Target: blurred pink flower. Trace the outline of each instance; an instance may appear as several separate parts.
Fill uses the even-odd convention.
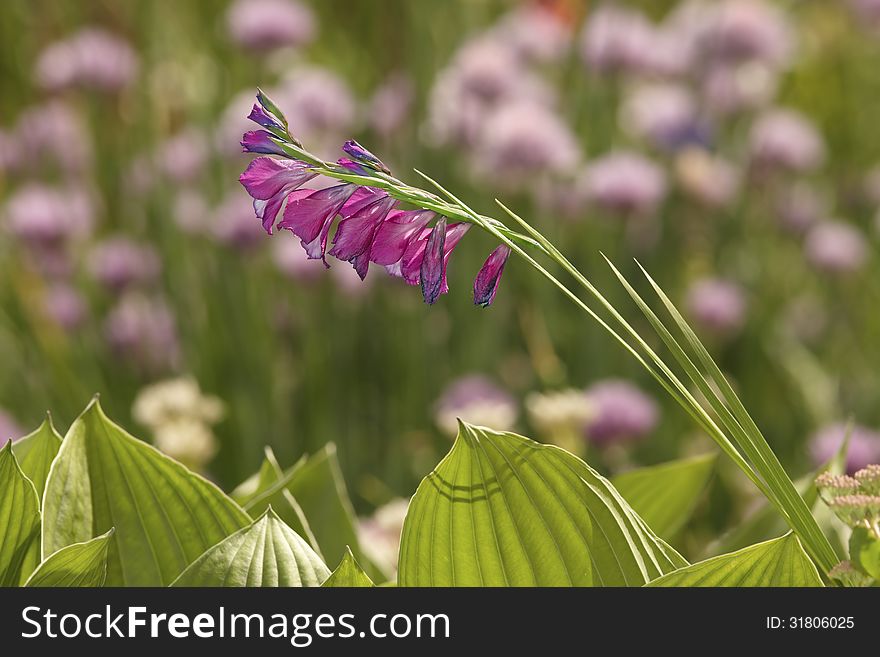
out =
[[[210,233],[218,243],[243,251],[250,251],[261,247],[264,242],[264,234],[259,220],[255,217],[253,205],[249,197],[239,190],[227,195],[218,207],[213,210],[209,228]]]
[[[368,104],[367,115],[369,125],[377,134],[384,138],[389,138],[405,124],[409,117],[413,105],[415,92],[412,80],[403,73],[395,73],[388,76],[374,92]]]
[[[318,260],[308,258],[297,240],[289,239],[274,239],[272,243],[272,259],[277,269],[288,278],[299,281],[311,281],[321,277],[326,267]],[[335,267],[331,269],[349,269],[346,267]]]
[[[190,182],[199,176],[205,166],[209,156],[207,138],[199,129],[190,127],[181,131],[164,141],[159,147],[156,158],[159,170],[170,180],[176,183]]]
[[[620,107],[620,122],[624,130],[631,135],[648,141],[656,147],[667,148],[676,148],[689,143],[702,141],[705,135],[705,130],[698,118],[698,109],[691,93],[684,85],[669,83],[653,83],[636,86],[628,93]]]
[[[91,274],[98,283],[113,293],[118,293],[126,288],[151,283],[158,277],[161,267],[159,256],[152,246],[134,241],[124,236],[116,236],[101,241],[93,247],[89,255],[88,266]]]
[[[457,431],[457,418],[474,424],[486,426],[498,431],[512,430],[519,411],[516,401],[510,394],[485,376],[480,374],[471,374],[453,381],[444,390],[434,406],[435,420],[438,426],[444,433],[454,436]]]
[[[506,14],[493,29],[496,36],[502,41],[510,45],[517,54],[525,59],[540,62],[551,62],[560,60],[567,52],[570,46],[572,35],[572,29],[560,15],[539,4],[522,4]]]
[[[743,290],[739,285],[731,281],[713,278],[699,280],[692,284],[687,293],[686,306],[690,314],[697,324],[703,328],[714,333],[725,335],[729,335],[738,331],[744,323],[747,305]]]
[[[226,15],[228,31],[233,41],[246,48],[264,51],[286,46],[299,47],[309,44],[315,37],[317,30],[316,21],[312,10],[304,4],[295,0],[236,0],[229,8]]]
[[[36,65],[37,82],[42,87],[51,91],[57,91],[73,87],[79,87],[111,92],[119,90],[129,84],[137,74],[139,65],[137,55],[128,43],[119,37],[100,28],[88,27],[48,47],[39,55]]]
[[[134,293],[130,293],[123,296],[109,312],[104,322],[104,334],[110,348],[116,355],[137,367],[151,373],[161,372],[174,369],[179,365],[180,351],[173,312],[161,298],[153,298]]]
[[[751,61],[746,63],[713,65],[703,72],[700,84],[701,95],[707,107],[716,114],[727,115],[758,109],[768,104],[773,98],[776,92],[778,81],[778,76],[775,70],[763,63]]]
[[[501,182],[520,184],[541,173],[560,173],[577,166],[581,156],[579,144],[574,134],[557,113],[539,104],[528,102],[512,102],[503,104],[496,110],[487,115],[484,128],[478,138],[473,156],[474,168],[479,175]]]
[[[589,14],[581,36],[581,55],[586,64],[592,69],[601,73],[638,73],[648,66],[654,41],[654,27],[644,15],[636,10],[612,4],[605,4],[598,7]]]
[[[841,221],[824,221],[819,223],[808,232],[805,243],[805,251],[806,257],[810,264],[818,270],[829,273],[848,273],[860,270],[865,264],[868,257],[868,249],[864,236],[856,227]]]
[[[803,233],[821,220],[826,218],[828,208],[826,200],[808,183],[802,181],[792,185],[781,192],[776,204],[776,212],[779,223],[784,228],[794,233]]]
[[[624,380],[608,379],[596,383],[587,389],[587,401],[594,407],[595,415],[588,426],[586,436],[589,441],[599,446],[605,446],[617,443],[625,443],[641,439],[655,429],[659,419],[659,410],[655,401],[629,382]]]
[[[579,181],[587,199],[605,211],[626,215],[652,215],[665,196],[667,188],[666,177],[662,169],[650,160],[639,153],[627,151],[616,151],[605,155],[589,163]]]
[[[75,110],[68,104],[60,100],[51,100],[36,107],[24,108],[15,129],[16,143],[18,149],[17,162],[19,166],[28,166],[34,168],[44,165],[43,158],[54,160],[65,172],[80,173],[92,162],[92,150],[91,137]]]
[[[799,172],[814,170],[821,166],[825,158],[825,146],[821,135],[811,121],[800,113],[790,109],[775,108],[767,111],[758,117],[752,127],[750,135],[750,149],[753,162],[762,167],[777,167]]]
[[[880,434],[876,431],[857,424],[850,425],[841,422],[828,425],[816,432],[809,440],[809,451],[814,463],[818,466],[823,465],[833,457],[839,450],[847,433],[849,433],[849,444],[846,459],[846,470],[849,475],[871,464],[880,462]]]
[[[305,66],[296,69],[287,75],[278,86],[270,94],[277,104],[283,108],[290,125],[295,128],[297,138],[311,142],[323,137],[334,144],[354,128],[357,107],[353,94],[347,83],[339,76],[330,70],[314,66]]]
[[[711,9],[704,27],[701,47],[710,58],[737,61],[756,59],[778,66],[787,64],[793,49],[793,33],[786,14],[773,4],[762,0],[724,0],[710,5]]]
[[[172,205],[172,215],[176,225],[184,232],[192,234],[201,233],[207,230],[209,226],[209,209],[207,201],[201,193],[195,190],[184,188],[176,196]]]
[[[86,318],[87,314],[87,305],[85,300],[77,290],[68,284],[64,283],[56,283],[47,289],[43,302],[45,315],[54,323],[65,331],[73,331],[80,327]]]
[[[85,190],[72,186],[61,188],[50,187],[39,183],[28,183],[15,191],[7,201],[4,213],[6,228],[15,237],[25,243],[37,247],[57,246],[71,239],[83,237],[90,232],[93,221],[93,209],[91,201]]]

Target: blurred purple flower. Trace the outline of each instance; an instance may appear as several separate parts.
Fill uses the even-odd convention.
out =
[[[753,61],[739,64],[714,64],[702,73],[700,88],[702,97],[707,107],[715,113],[724,116],[759,109],[772,100],[777,88],[777,72],[765,64]]]
[[[29,183],[17,190],[7,201],[5,211],[6,227],[17,239],[36,247],[52,247],[89,234],[93,221],[93,208],[90,200],[85,191],[77,187],[55,188],[36,183]]]
[[[152,246],[135,242],[126,237],[120,236],[103,240],[94,246],[90,252],[88,264],[91,274],[98,283],[114,293],[118,293],[129,287],[151,283],[158,277],[161,267],[159,256]]]
[[[277,269],[288,278],[299,281],[308,281],[313,280],[320,276],[325,269],[318,261],[308,258],[301,246],[295,240],[285,239],[275,239],[272,245],[272,259]],[[337,269],[347,269],[345,268],[333,268]]]
[[[747,305],[743,290],[739,285],[730,281],[719,279],[710,278],[699,280],[692,284],[687,293],[686,305],[691,315],[698,325],[710,331],[718,334],[729,335],[738,331],[744,323]]]
[[[383,138],[388,139],[403,126],[409,117],[415,98],[415,90],[412,80],[403,73],[394,73],[384,80],[374,92],[368,104],[367,116],[371,129]]]
[[[593,70],[604,74],[641,72],[648,63],[651,56],[651,47],[654,41],[654,27],[643,14],[635,10],[610,4],[605,4],[598,7],[589,15],[581,37],[581,55],[586,64]]]
[[[57,91],[73,87],[79,87],[111,92],[117,91],[130,83],[137,74],[139,64],[136,53],[125,40],[100,28],[85,28],[63,40],[49,46],[39,56],[36,63],[36,77],[40,86],[51,91]]]
[[[483,375],[474,374],[457,379],[447,386],[434,406],[436,422],[443,432],[453,436],[457,433],[457,418],[462,419],[471,423],[486,426],[499,431],[512,430],[518,414],[517,404],[512,396]]]
[[[690,91],[681,84],[659,83],[641,85],[633,89],[625,99],[620,110],[620,121],[624,129],[633,136],[647,140],[656,147],[674,149],[693,142],[702,143],[706,141],[706,128],[698,119],[696,103]]]
[[[763,0],[724,0],[710,5],[708,17],[704,26],[701,45],[706,55],[713,59],[739,61],[756,59],[780,67],[787,63],[793,49],[793,34],[786,15],[776,6]]]
[[[816,191],[813,187],[804,182],[798,182],[783,191],[777,201],[776,206],[777,217],[781,226],[794,233],[803,233],[821,220],[826,219],[827,209],[827,203]]]
[[[549,8],[536,3],[520,5],[505,15],[493,29],[499,40],[509,44],[516,53],[524,59],[541,63],[559,61],[567,53],[570,46],[572,35],[571,27],[563,17]]]
[[[54,323],[65,331],[73,331],[80,327],[86,318],[87,312],[86,301],[76,289],[65,283],[56,283],[46,291],[43,303],[45,315]]]
[[[505,245],[500,245],[491,253],[478,273],[474,282],[474,304],[487,307],[494,301],[504,268],[511,252],[510,248]]]
[[[2,409],[0,409],[0,447],[3,447],[10,440],[16,440],[24,435],[24,431],[20,427],[11,415]]]
[[[807,235],[804,248],[807,259],[812,266],[821,271],[829,273],[848,273],[856,271],[863,267],[868,257],[868,249],[865,239],[860,231],[855,227],[840,221],[824,221],[811,228]]]
[[[75,110],[68,104],[60,100],[52,100],[35,107],[25,108],[20,114],[20,118],[15,129],[15,141],[19,151],[15,161],[18,166],[29,165],[33,168],[42,166],[41,158],[48,158],[55,161],[64,171],[74,173],[82,172],[92,161],[92,150],[91,137]]]
[[[255,250],[262,245],[264,234],[259,223],[255,221],[254,208],[247,196],[239,193],[229,193],[213,212],[214,216],[209,222],[211,234],[217,242],[225,246],[244,252]]]
[[[166,140],[160,147],[157,154],[158,167],[168,179],[174,182],[190,182],[197,178],[203,170],[208,158],[208,144],[205,135],[199,130],[195,128],[187,128]]]
[[[314,14],[309,7],[295,0],[236,0],[229,8],[226,16],[229,33],[234,42],[248,49],[264,51],[286,46],[299,47],[306,45],[314,39],[317,29]]]
[[[849,3],[856,15],[860,20],[872,27],[880,26],[880,0],[849,0]]]
[[[562,173],[578,164],[581,155],[577,139],[570,129],[555,112],[542,105],[524,101],[504,104],[488,115],[474,152],[474,167],[481,175],[512,184],[523,183],[539,173]]]
[[[110,349],[119,356],[139,368],[151,373],[156,373],[176,368],[179,364],[180,352],[173,313],[163,300],[135,294],[125,294],[107,315],[104,325],[104,334]]]
[[[846,423],[835,423],[827,426],[816,432],[809,440],[809,451],[814,463],[818,466],[825,464],[838,452],[849,429],[849,443],[846,458],[846,471],[850,475],[872,463],[880,463],[880,433],[860,425],[854,425],[850,426]]]
[[[172,205],[172,215],[176,225],[185,233],[193,234],[200,233],[206,230],[208,226],[209,208],[205,197],[199,192],[192,189],[184,188],[176,196]]]
[[[609,379],[595,383],[587,389],[587,400],[595,410],[595,416],[587,428],[587,439],[599,446],[628,442],[643,438],[655,428],[659,419],[659,411],[656,402],[628,381]]]
[[[624,215],[652,215],[667,193],[666,177],[662,169],[644,156],[635,152],[625,151],[616,151],[603,156],[588,164],[578,183],[587,198],[601,208],[607,211]]]
[[[823,140],[816,128],[804,115],[792,110],[777,108],[767,111],[758,117],[752,127],[750,135],[750,148],[753,161],[761,167],[776,167],[800,172],[813,170],[821,166],[825,157],[825,148]]]
[[[313,66],[297,68],[284,79],[277,89],[272,91],[272,97],[284,108],[289,124],[295,128],[297,137],[303,140],[337,142],[341,136],[353,128],[356,116],[356,103],[349,86],[342,78],[327,69]]]

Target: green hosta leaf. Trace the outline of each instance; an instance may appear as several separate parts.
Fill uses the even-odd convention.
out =
[[[39,565],[25,584],[29,587],[100,587],[104,585],[107,571],[107,559],[113,528],[104,534],[86,542],[73,544],[59,550],[51,555]]]
[[[208,550],[192,564],[173,582],[172,586],[191,587],[295,587],[318,586],[329,576],[329,570],[304,539],[286,525],[270,508],[249,526],[235,533]]]
[[[51,418],[47,417],[37,430],[14,443],[12,448],[22,470],[35,486],[38,495],[41,499],[50,467],[60,448],[62,439],[51,422]]]
[[[306,460],[302,460],[285,473],[285,489],[300,507],[327,563],[338,563],[344,556],[349,547],[357,559],[371,576],[379,576],[378,571],[361,550],[355,526],[355,516],[338,463],[335,444],[329,442],[324,448]],[[253,513],[258,505],[249,505],[248,510]],[[271,501],[274,509],[274,497]]]
[[[267,458],[258,474],[259,478],[257,487],[244,507],[252,518],[260,517],[270,506],[284,522],[307,540],[315,551],[323,558],[322,551],[303,510],[288,488],[297,471],[305,462],[305,456],[293,466],[283,473],[275,460],[273,454],[269,460],[267,452]]]
[[[230,495],[235,501],[244,507],[258,495],[266,491],[283,476],[283,472],[279,465],[271,448],[266,445],[264,459],[259,470],[234,489]]]
[[[345,555],[340,563],[327,580],[324,582],[323,587],[370,587],[375,586],[373,582],[360,566],[349,548],[347,549]]]
[[[650,527],[660,536],[666,539],[672,539],[691,515],[711,476],[716,459],[714,453],[629,471],[613,477],[611,482],[624,498]]]
[[[875,579],[880,580],[880,540],[865,527],[860,526],[853,529],[849,543],[851,561],[857,569]]]
[[[652,581],[648,586],[657,587],[819,587],[823,586],[816,567],[804,550],[796,536],[790,532],[782,537],[754,545],[732,553],[715,557],[686,567]]]
[[[39,537],[40,533],[40,515],[39,500],[33,484],[22,471],[12,450],[12,443],[8,442],[0,451],[0,586],[17,586],[23,583],[38,564],[40,559]]]
[[[655,535],[608,482],[577,457],[555,446],[543,445],[523,437],[460,423],[459,433],[451,451],[421,483],[410,505],[403,529],[398,579],[400,586],[547,586],[640,585],[688,563]]]
[[[209,548],[251,522],[244,511],[214,485],[112,423],[95,399],[70,427],[48,477],[44,499],[43,556],[47,556],[68,545],[86,541],[115,527],[117,531],[110,540],[106,582],[108,586],[153,586],[169,584],[191,563]]]

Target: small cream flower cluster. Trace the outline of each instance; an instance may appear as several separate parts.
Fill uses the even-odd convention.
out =
[[[596,415],[596,409],[582,389],[567,389],[558,391],[541,393],[532,393],[527,396],[525,403],[530,422],[540,433],[545,440],[576,453],[582,449],[585,430]]]
[[[152,429],[155,447],[194,470],[201,470],[214,455],[217,449],[216,440],[210,427],[223,417],[224,410],[222,402],[216,397],[204,395],[193,378],[177,378],[156,383],[141,389],[134,403],[133,414],[135,420]]]

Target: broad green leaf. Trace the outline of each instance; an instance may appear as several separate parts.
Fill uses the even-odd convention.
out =
[[[296,473],[305,462],[307,458],[303,458],[283,473],[272,455],[272,464],[267,457],[261,470],[262,481],[244,507],[252,518],[257,518],[271,507],[283,521],[301,536],[305,538],[316,552],[323,558],[322,551],[303,510],[288,488]]]
[[[14,442],[12,448],[22,470],[35,486],[39,498],[41,499],[50,467],[60,448],[62,440],[51,421],[51,416],[47,418],[35,431],[19,440]]]
[[[173,582],[172,586],[187,587],[295,587],[318,586],[329,576],[329,570],[304,539],[286,525],[270,508],[249,526],[233,534],[208,550],[192,564]]]
[[[450,452],[421,483],[409,507],[402,534],[398,580],[400,586],[578,586],[641,585],[688,563],[655,535],[608,481],[575,456],[557,447],[539,444],[524,437],[460,423],[458,436]]]
[[[40,561],[39,537],[40,533],[40,515],[39,500],[33,484],[22,471],[12,450],[11,440],[0,451],[0,587],[20,586],[24,582]]]
[[[683,568],[652,581],[647,585],[653,587],[819,587],[823,586],[815,565],[803,549],[797,537],[790,532],[784,536],[751,546],[730,554],[718,556]]]
[[[370,587],[375,586],[373,582],[360,566],[349,548],[347,549],[345,555],[340,563],[327,580],[323,583],[322,587]]]
[[[853,529],[849,543],[851,562],[858,570],[880,581],[880,540],[866,527],[860,526]]]
[[[113,529],[104,534],[86,542],[69,545],[52,554],[40,564],[25,584],[28,587],[103,587],[106,577],[108,552]]]
[[[264,459],[259,470],[233,490],[230,495],[235,501],[244,507],[255,497],[266,490],[279,480],[283,474],[282,470],[278,464],[273,451],[270,447],[266,446]]]
[[[147,444],[133,437],[106,417],[97,400],[93,400],[79,418],[71,425],[49,474],[44,499],[43,558],[66,546],[86,541],[115,527],[116,531],[110,540],[106,582],[107,586],[156,586],[169,584],[191,563],[209,548],[251,522],[246,513],[214,485]]]
[[[714,453],[637,469],[617,475],[611,479],[613,485],[654,532],[666,539],[672,539],[690,517],[711,476],[716,459]]]

